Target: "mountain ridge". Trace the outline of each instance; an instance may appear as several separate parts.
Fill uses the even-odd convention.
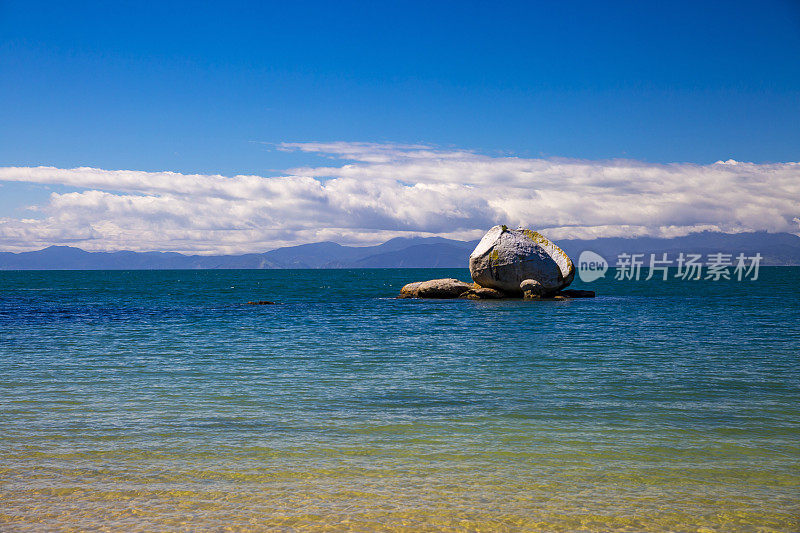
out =
[[[137,252],[131,251],[91,252],[75,247],[56,245],[30,252],[0,252],[0,270],[159,270],[182,269],[222,269],[417,268],[467,268],[468,257],[478,241],[462,241],[438,237],[398,237],[377,245],[361,247],[342,245],[329,241],[279,248],[261,253],[204,256],[183,254],[176,252]],[[673,238],[636,237],[632,238],[564,239],[555,242],[576,262],[583,250],[590,250],[601,255],[613,266],[620,253],[666,254],[673,259],[680,253],[697,253],[705,255],[717,253],[744,254],[750,257],[760,252],[763,265],[800,265],[800,237],[790,233],[755,232],[732,234],[713,232],[701,232]]]

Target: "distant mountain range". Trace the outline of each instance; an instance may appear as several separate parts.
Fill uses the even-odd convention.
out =
[[[700,232],[677,238],[652,238],[648,237],[628,238],[602,238],[591,240],[565,240],[556,242],[572,259],[577,259],[583,250],[590,250],[600,254],[609,262],[610,266],[614,266],[617,256],[622,253],[634,254],[639,253],[646,254],[645,260],[649,260],[649,254],[654,253],[660,258],[661,254],[667,253],[670,260],[674,261],[681,252],[702,255],[704,262],[709,254],[724,253],[736,255],[743,252],[748,258],[758,253],[762,256],[761,265],[783,265],[800,265],[800,237],[790,233],[777,233],[755,232],[732,234],[717,232]]]
[[[16,253],[0,251],[0,270],[96,270],[205,269],[370,268],[467,268],[468,256],[479,241],[462,241],[433,237],[429,238],[396,238],[379,245],[363,247],[343,246],[331,241],[280,248],[263,253],[209,256],[187,255],[171,252],[88,252],[75,247],[52,246],[37,251]],[[601,255],[613,266],[620,253],[667,254],[673,260],[680,252],[706,255],[719,252],[751,256],[760,253],[762,257],[761,265],[800,265],[800,237],[793,234],[757,232],[733,234],[703,232],[675,238],[601,238],[590,240],[559,240],[555,242],[576,261],[583,250],[590,250]]]

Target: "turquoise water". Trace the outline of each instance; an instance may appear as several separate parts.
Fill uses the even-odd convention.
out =
[[[800,531],[800,268],[762,268],[757,282],[602,281],[575,287],[596,289],[598,298],[560,302],[394,300],[404,282],[450,276],[468,279],[467,270],[0,272],[0,531],[108,529],[118,531],[210,530],[703,531]],[[242,306],[248,300],[274,300],[275,306]]]

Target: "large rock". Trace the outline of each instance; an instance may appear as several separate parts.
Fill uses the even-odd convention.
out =
[[[456,279],[448,278],[450,279],[438,279],[421,282],[410,283],[402,287],[399,298],[458,298],[460,295],[473,288],[472,284],[466,283]]]
[[[510,293],[522,293],[521,282],[528,280],[533,280],[539,283],[545,292],[552,292],[562,289],[572,282],[575,272],[573,263],[563,250],[537,232],[523,228],[512,230],[504,226],[495,226],[487,232],[470,256],[469,267],[472,278],[479,285]]]

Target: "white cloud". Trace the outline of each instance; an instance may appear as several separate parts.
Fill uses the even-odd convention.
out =
[[[48,204],[37,206],[44,219],[0,219],[0,248],[8,250],[36,249],[51,244],[71,244],[88,249],[170,250],[206,253],[261,251],[278,246],[323,240],[366,245],[401,235],[441,235],[456,238],[477,238],[494,223],[535,227],[553,238],[613,236],[675,236],[708,229],[733,232],[759,230],[796,232],[800,207],[800,163],[754,164],[730,160],[709,165],[645,163],[625,160],[603,161],[494,157],[463,150],[445,150],[428,146],[338,142],[334,143],[283,143],[278,148],[325,155],[335,162],[328,166],[290,169],[281,177],[194,175],[166,172],[113,171],[92,168],[0,167],[0,181],[64,185],[77,191],[51,194]]]

